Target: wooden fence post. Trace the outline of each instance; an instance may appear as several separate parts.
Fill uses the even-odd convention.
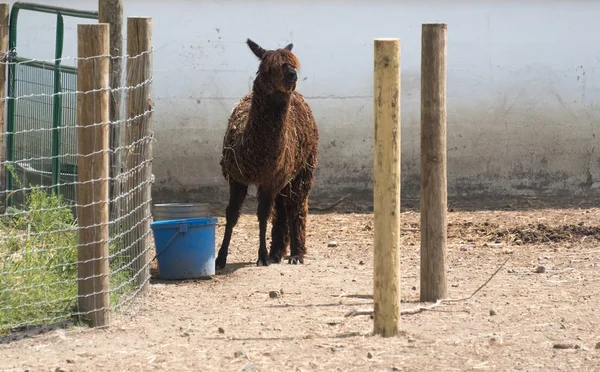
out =
[[[77,97],[78,149],[78,162],[77,209],[79,229],[78,266],[78,284],[79,310],[84,318],[90,321],[93,327],[109,325],[109,162],[109,57],[109,24],[78,24],[78,58],[77,89],[80,93]]]
[[[148,249],[150,245],[150,219],[151,207],[150,203],[151,193],[152,166],[150,160],[152,156],[152,143],[149,139],[152,133],[152,116],[147,112],[153,107],[151,83],[147,80],[152,79],[152,17],[128,17],[127,22],[127,65],[126,78],[129,89],[127,96],[127,116],[128,122],[126,128],[126,145],[130,146],[134,142],[138,141],[136,146],[127,151],[126,156],[127,171],[144,164],[137,172],[140,178],[131,173],[128,177],[127,189],[129,193],[139,185],[135,183],[146,182],[132,199],[146,204],[134,214],[133,224],[138,224],[137,237],[146,236],[142,240],[135,244],[130,251],[133,259],[132,267],[137,277],[137,282],[142,293],[149,289],[149,253]],[[143,137],[148,140],[140,141]],[[128,207],[128,212],[132,209]]]
[[[401,171],[400,167],[401,149],[400,141],[401,135],[400,128],[400,41],[396,39],[375,39],[374,50],[374,127],[375,131],[374,158],[374,333],[387,337],[396,335],[400,327],[400,202]]]
[[[424,302],[434,302],[440,299],[447,298],[446,263],[447,219],[447,177],[446,154],[446,80],[447,24],[422,24],[421,95],[421,189],[420,200],[421,232],[420,300]]]
[[[0,162],[4,162],[7,158],[6,149],[6,133],[5,106],[6,90],[7,68],[6,62],[7,62],[6,54],[8,50],[10,3],[0,3],[0,54],[2,57],[0,67],[0,116],[2,132],[0,136]],[[0,165],[0,192],[6,191],[5,178],[5,167]]]
[[[114,58],[123,56],[123,0],[99,0],[98,5],[98,19],[99,23],[108,23],[110,26],[110,53],[111,57],[110,68],[110,86],[114,89],[122,86],[122,58]],[[117,177],[121,170],[122,164],[121,151],[115,151],[110,154],[111,161],[110,170],[111,185],[110,193],[111,199],[120,193],[121,186]],[[121,111],[122,95],[121,91],[114,91],[110,96],[110,122],[118,122],[121,117]],[[121,125],[112,125],[110,131],[110,148],[114,149],[121,146]],[[115,218],[120,217],[120,203],[113,204]]]

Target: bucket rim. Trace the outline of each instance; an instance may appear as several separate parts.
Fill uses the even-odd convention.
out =
[[[160,207],[167,206],[207,206],[210,204],[208,203],[200,203],[202,202],[196,203],[192,203],[183,202],[179,203],[158,203],[154,204],[155,207],[160,206]]]
[[[192,218],[188,219],[166,220],[154,221],[150,224],[152,229],[156,229],[177,228],[177,225],[184,223],[191,227],[198,226],[215,225],[219,219],[210,217],[211,218]]]

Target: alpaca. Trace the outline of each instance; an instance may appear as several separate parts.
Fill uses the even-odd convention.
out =
[[[299,59],[291,52],[293,44],[274,50],[266,50],[248,38],[247,45],[260,61],[251,92],[244,96],[231,112],[223,143],[222,157],[220,163],[223,175],[229,184],[229,201],[226,211],[226,229],[216,261],[216,268],[221,269],[225,267],[232,232],[239,219],[241,207],[246,197],[249,185],[257,186],[259,233],[259,245],[257,265],[267,266],[271,263],[280,263],[290,245],[289,264],[303,264],[306,251],[305,233],[308,210],[308,196],[313,185],[318,153],[318,129],[310,107],[301,94],[296,91],[297,70],[300,66]],[[267,251],[266,239],[267,222],[272,214],[271,248]]]

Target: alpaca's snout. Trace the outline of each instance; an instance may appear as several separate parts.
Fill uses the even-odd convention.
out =
[[[298,79],[296,70],[288,70],[285,74],[285,80],[290,83],[295,83],[297,80]]]

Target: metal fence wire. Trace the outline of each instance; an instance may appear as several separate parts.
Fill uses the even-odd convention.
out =
[[[77,179],[77,159],[75,155],[77,151],[76,122],[76,96],[72,94],[53,94],[55,89],[55,66],[46,62],[30,61],[14,58],[14,60],[22,62],[13,65],[14,80],[12,82],[15,101],[9,116],[11,135],[8,140],[9,145],[8,154],[10,160],[14,161],[14,170],[9,185],[30,183],[47,187],[53,186],[56,191],[61,193],[66,200],[76,202],[76,189],[67,185]],[[77,90],[77,68],[64,66],[59,68],[61,93],[71,93]],[[22,203],[25,199],[25,194],[16,191],[11,199],[11,203]],[[57,117],[62,127],[58,130],[43,130],[52,127]],[[52,174],[55,163],[60,171],[58,179]]]
[[[54,93],[54,61],[18,60],[10,59],[4,63],[13,68],[18,86],[13,97],[4,98],[5,103],[13,99],[15,119],[12,131],[3,133],[5,139],[11,136],[14,140],[14,156],[0,163],[6,173],[11,173],[14,184],[12,189],[0,192],[0,201],[8,201],[0,218],[0,337],[17,330],[74,321],[84,318],[85,312],[79,306],[81,295],[81,282],[99,273],[81,274],[81,252],[88,248],[81,244],[80,234],[95,226],[80,226],[77,213],[85,208],[97,208],[108,203],[111,211],[108,221],[108,258],[109,271],[108,278],[108,289],[97,288],[109,297],[109,311],[111,316],[121,314],[131,305],[148,283],[150,240],[150,188],[152,183],[151,166],[152,158],[151,147],[152,135],[147,127],[154,110],[141,92],[152,84],[152,77],[141,71],[152,54],[152,50],[133,56],[104,58],[123,58],[124,73],[128,76],[144,76],[144,80],[130,85],[109,88],[110,94],[126,100],[129,105],[122,105],[120,119],[92,125],[118,129],[121,134],[119,144],[105,151],[124,160],[109,179],[84,181],[78,176],[77,165],[81,158],[96,154],[82,155],[78,146],[77,105],[79,95],[92,94],[98,91],[77,91],[77,68],[60,68],[59,73],[62,92]],[[103,182],[113,183],[113,192],[106,201],[84,205],[76,190],[83,182]],[[57,94],[61,99],[61,125],[53,126],[53,112]],[[58,160],[61,172],[58,180],[52,178],[52,164]],[[60,137],[60,151],[52,153],[53,140]],[[132,105],[145,108],[141,113],[125,109]],[[79,58],[63,57],[61,63],[71,59],[72,65],[78,65]]]

